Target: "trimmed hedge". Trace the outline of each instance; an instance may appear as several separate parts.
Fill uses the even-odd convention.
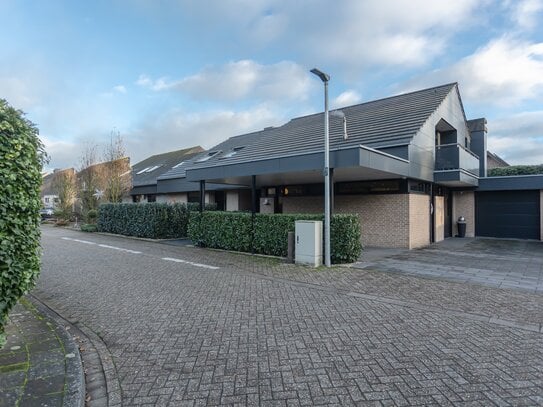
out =
[[[198,204],[192,203],[187,204],[181,203],[176,203],[172,204],[166,203],[107,203],[99,205],[97,225],[98,231],[103,232],[154,239],[183,238],[187,236],[187,229],[190,212],[198,209]],[[213,204],[206,204],[206,210],[213,210],[216,206]]]
[[[543,164],[538,165],[520,165],[504,167],[493,168],[488,170],[487,174],[489,177],[506,176],[526,175],[530,175],[543,174]]]
[[[41,207],[40,190],[42,179],[41,172],[46,156],[38,136],[38,130],[35,125],[25,118],[22,112],[13,108],[4,100],[0,98],[0,348],[5,341],[4,326],[8,313],[22,295],[28,292],[34,285],[40,270],[40,216],[39,211]]]
[[[323,215],[283,214],[255,214],[253,229],[252,215],[248,213],[222,212],[204,212],[203,214],[195,213],[191,215],[188,230],[188,236],[196,244],[201,246],[246,252],[251,251],[251,241],[255,232],[253,244],[255,253],[286,257],[288,248],[288,231],[295,231],[295,220],[323,220]],[[362,249],[360,241],[360,225],[357,215],[350,215],[336,214],[331,218],[331,259],[333,263],[347,263],[356,261],[359,257]]]

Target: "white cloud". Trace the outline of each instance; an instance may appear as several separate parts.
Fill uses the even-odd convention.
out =
[[[359,93],[353,90],[348,90],[343,92],[334,99],[331,104],[333,108],[338,108],[356,104],[361,101],[361,97]]]
[[[505,118],[489,121],[488,150],[495,152],[511,164],[543,164],[543,110],[541,111],[535,111],[519,113]]]
[[[525,0],[516,2],[513,7],[511,17],[514,22],[522,29],[529,30],[534,28],[539,22],[538,15],[543,9],[543,0]]]
[[[405,89],[414,89],[434,84],[459,81],[463,98],[471,102],[507,106],[516,105],[524,101],[540,97],[543,93],[543,42],[535,43],[514,38],[510,36],[503,36],[490,42],[471,55],[466,57],[450,67],[438,70],[410,82]]]
[[[310,82],[307,70],[296,63],[285,61],[270,65],[263,65],[251,60],[234,61],[218,67],[208,67],[196,74],[177,80],[171,80],[167,78],[161,78],[154,80],[145,75],[140,75],[136,83],[141,86],[157,91],[174,90],[190,95],[193,99],[228,101],[240,100],[247,97],[264,100],[276,99],[305,100],[310,89]]]
[[[248,110],[237,111],[227,110],[208,111],[201,113],[185,112],[181,110],[171,110],[159,116],[148,116],[135,130],[124,133],[124,138],[133,164],[151,155],[164,152],[196,145],[200,145],[205,148],[209,148],[223,141],[232,136],[243,134],[262,129],[267,126],[283,124],[286,120],[264,104]]]
[[[118,85],[113,87],[113,91],[117,92],[118,93],[125,94],[127,91],[125,86],[121,85]]]

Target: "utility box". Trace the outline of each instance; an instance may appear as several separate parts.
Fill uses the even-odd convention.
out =
[[[307,264],[316,267],[322,265],[323,249],[323,226],[322,221],[295,221],[295,264]]]

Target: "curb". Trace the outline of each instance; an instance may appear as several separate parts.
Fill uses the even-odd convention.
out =
[[[72,404],[65,407],[77,406],[100,407],[116,407],[121,406],[121,390],[114,363],[111,355],[104,342],[90,329],[77,321],[70,321],[36,296],[29,293],[28,297],[35,307],[56,322],[65,337],[69,337],[76,349],[79,361],[82,362],[81,375],[81,389],[80,404]]]
[[[68,323],[64,320],[59,318],[57,314],[52,311],[28,293],[26,298],[36,309],[39,313],[44,315],[48,319],[55,323],[53,328],[58,337],[62,342],[66,355],[74,355],[68,364],[68,358],[66,365],[65,388],[65,393],[63,399],[63,407],[83,407],[85,398],[85,386],[84,373],[81,356],[78,346],[74,338],[70,335],[65,327]]]

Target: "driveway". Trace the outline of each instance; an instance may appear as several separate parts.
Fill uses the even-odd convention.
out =
[[[272,259],[84,233],[44,226],[42,242],[44,251],[42,275],[34,294],[60,314],[100,338],[114,362],[107,375],[120,386],[123,405],[249,405],[254,406],[343,405],[480,405],[543,405],[543,297],[538,293],[453,282],[364,269],[342,267],[316,270],[282,263]]]
[[[515,240],[486,239],[482,238],[468,239],[451,238],[426,248],[408,251],[402,250],[386,250],[369,248],[363,256],[363,260],[355,265],[356,267],[428,278],[432,278],[526,291],[538,293],[543,293],[543,242]]]

